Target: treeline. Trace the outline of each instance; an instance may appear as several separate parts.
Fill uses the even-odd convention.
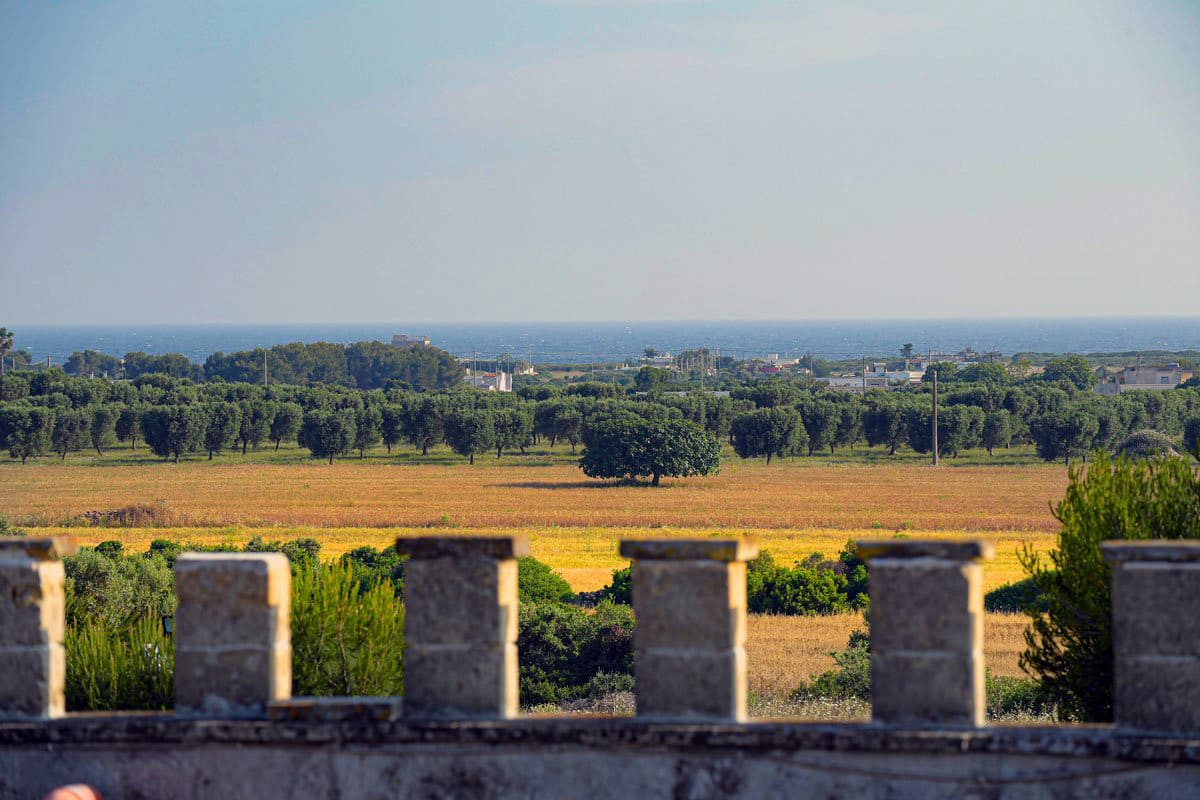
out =
[[[414,392],[401,385],[367,390],[332,384],[284,385],[192,380],[155,372],[127,382],[72,377],[53,369],[0,377],[0,446],[18,459],[90,449],[101,452],[120,443],[135,449],[140,441],[160,457],[177,460],[190,453],[214,454],[296,442],[322,459],[407,444],[425,453],[442,443],[472,462],[478,455],[520,451],[542,443],[582,448],[581,468],[594,477],[625,478],[710,474],[719,468],[720,443],[727,440],[741,457],[788,457],[867,445],[929,453],[933,445],[931,385],[857,395],[773,379],[737,388],[725,397],[711,393],[631,395],[615,384],[532,385],[516,393],[483,392],[459,385],[454,390]],[[1055,370],[1059,378],[1010,381],[1002,370],[981,369],[943,377],[938,408],[938,450],[951,458],[966,449],[1032,443],[1044,459],[1069,461],[1095,450],[1117,451],[1134,435],[1149,447],[1195,450],[1200,432],[1200,388],[1131,392],[1105,398],[1089,391],[1088,371]]]
[[[302,385],[320,383],[363,389],[399,387],[420,390],[445,389],[460,383],[466,373],[455,357],[440,348],[414,345],[399,347],[376,341],[361,341],[349,345],[321,342],[307,344],[299,342],[231,353],[215,352],[200,366],[179,353],[157,354],[130,352],[122,359],[92,350],[72,353],[63,369],[68,375],[122,377],[132,380],[152,373],[193,380]]]

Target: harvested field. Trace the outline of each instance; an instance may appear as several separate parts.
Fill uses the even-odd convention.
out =
[[[56,525],[137,505],[160,507],[175,525],[209,526],[416,527],[435,525],[473,528],[632,527],[888,530],[1053,531],[1058,528],[1048,506],[1062,497],[1067,477],[1062,465],[949,467],[937,470],[918,465],[817,465],[797,459],[779,463],[727,461],[718,476],[669,481],[662,487],[618,486],[585,478],[574,465],[416,464],[401,462],[262,464],[190,462],[177,465],[157,462],[117,467],[50,464],[0,464],[0,508],[13,520],[24,525]]]

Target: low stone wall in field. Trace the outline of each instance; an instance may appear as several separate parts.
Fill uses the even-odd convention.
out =
[[[37,798],[57,785],[88,782],[110,798],[468,797],[701,798],[754,797],[1117,797],[1192,796],[1200,792],[1200,644],[1192,631],[1200,602],[1200,548],[1181,542],[1116,543],[1105,547],[1113,566],[1116,722],[1110,726],[987,726],[984,719],[981,562],[992,554],[987,542],[899,540],[860,543],[871,569],[873,722],[842,725],[746,720],[745,563],[757,550],[751,543],[724,540],[624,542],[621,553],[633,560],[637,718],[519,716],[516,639],[518,538],[404,538],[397,544],[412,557],[406,568],[406,698],[291,698],[290,569],[279,554],[186,554],[176,561],[176,708],[171,714],[64,714],[63,709],[63,570],[58,557],[72,548],[68,539],[0,539],[0,798]]]

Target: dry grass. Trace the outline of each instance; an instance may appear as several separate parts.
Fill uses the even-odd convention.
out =
[[[52,464],[0,464],[0,507],[9,518],[26,525],[59,525],[90,512],[105,512],[132,505],[155,504],[198,526],[265,525],[412,527],[445,524],[467,527],[637,527],[806,529],[810,528],[979,531],[1052,531],[1057,528],[1048,504],[1061,498],[1067,480],[1059,465],[954,467],[937,470],[915,465],[819,466],[796,460],[766,466],[760,462],[727,462],[719,476],[670,481],[664,487],[616,486],[585,478],[574,465],[410,464],[382,462],[324,464],[150,463],[106,467]]]
[[[844,649],[851,631],[863,627],[862,615],[858,613],[812,617],[753,615],[749,618],[747,647],[750,691],[764,697],[785,698],[804,681],[835,667],[829,651]],[[1027,620],[1023,615],[1003,614],[987,614],[985,625],[985,663],[992,672],[999,675],[1025,677],[1018,664],[1019,655],[1024,649],[1023,633]]]

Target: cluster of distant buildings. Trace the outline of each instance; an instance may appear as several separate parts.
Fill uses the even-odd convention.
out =
[[[1102,395],[1111,396],[1130,391],[1143,390],[1159,391],[1172,389],[1193,377],[1193,371],[1183,368],[1179,363],[1173,363],[1162,366],[1148,366],[1140,364],[1129,366],[1113,371],[1105,367],[1097,368],[1096,374],[1099,381],[1096,387],[1096,392]]]
[[[921,383],[929,366],[936,363],[950,363],[962,367],[980,363],[979,354],[969,349],[957,353],[933,352],[903,359],[903,368],[896,368],[894,363],[878,361],[865,366],[861,374],[832,376],[815,379],[834,389],[853,392],[863,392],[874,389],[894,389]],[[1164,365],[1144,365],[1138,364],[1119,368],[1099,367],[1094,371],[1098,381],[1095,391],[1101,395],[1110,396],[1130,391],[1172,389],[1193,377],[1193,371],[1175,363]],[[514,375],[537,375],[531,363],[518,364],[514,372],[499,370],[476,370],[472,359],[460,358],[466,370],[463,383],[489,391],[512,392]],[[750,359],[757,373],[765,376],[782,374],[809,375],[811,371],[802,358],[771,353]],[[644,356],[637,365],[676,370],[680,368],[676,357],[669,352]],[[393,347],[430,347],[430,337],[397,334],[392,337]]]

